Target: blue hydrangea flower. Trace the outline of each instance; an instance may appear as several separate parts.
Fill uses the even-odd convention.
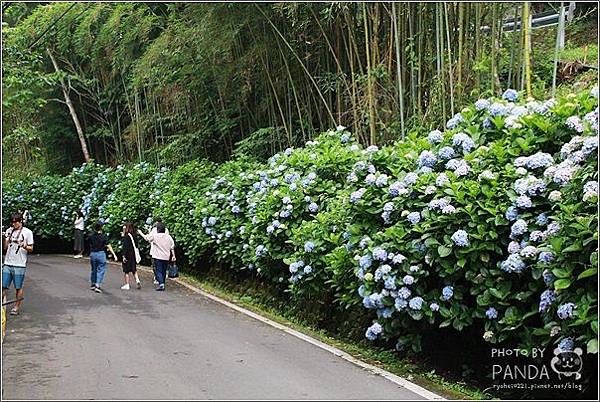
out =
[[[559,223],[557,222],[553,222],[548,225],[546,232],[549,235],[555,235],[560,231],[561,227]]]
[[[423,299],[419,296],[412,298],[409,302],[409,307],[414,310],[421,310],[423,302]]]
[[[366,184],[371,185],[375,184],[376,180],[376,175],[371,173],[366,176],[365,181]]]
[[[514,102],[516,101],[518,97],[518,93],[516,90],[512,89],[508,89],[503,93],[502,97],[503,99],[508,101],[510,102]]]
[[[355,203],[360,200],[366,191],[366,189],[362,188],[361,189],[354,191],[350,196],[350,201],[351,203]]]
[[[378,318],[389,318],[391,317],[393,313],[393,309],[388,307],[385,308],[377,310],[377,314]]]
[[[539,251],[538,250],[535,246],[529,246],[531,245],[524,247],[520,252],[521,257],[528,258],[536,258]]]
[[[449,129],[453,129],[457,127],[460,122],[464,121],[464,120],[463,116],[459,113],[457,113],[450,119],[449,119],[446,125],[447,128]]]
[[[476,110],[480,111],[486,109],[490,106],[490,102],[486,99],[478,99],[475,103],[474,105],[476,109]]]
[[[309,241],[307,241],[304,246],[304,248],[305,252],[309,253],[313,251],[315,246],[315,244],[313,242]]]
[[[445,214],[454,214],[456,211],[455,207],[451,205],[448,205],[442,209],[442,213]]]
[[[508,114],[508,110],[505,105],[496,102],[492,104],[491,104],[488,109],[491,115],[494,116],[503,116],[507,114]]]
[[[375,272],[375,273],[374,277],[376,281],[379,281],[386,275],[391,271],[391,267],[389,265],[385,264],[383,265],[381,265]]]
[[[572,116],[568,118],[567,117],[565,124],[567,127],[579,133],[581,133],[584,131],[584,127],[582,122],[580,118],[577,116]]]
[[[519,254],[510,254],[506,260],[501,263],[501,269],[507,272],[512,273],[520,273],[526,268],[526,264],[522,260]]]
[[[539,308],[539,312],[542,313],[546,312],[549,308],[556,300],[557,296],[555,292],[553,290],[547,289],[541,294],[540,299]]]
[[[344,133],[340,138],[340,139],[342,143],[346,143],[350,141],[351,137],[352,136],[348,133]]]
[[[461,146],[463,150],[464,153],[469,152],[474,148],[475,144],[471,137],[466,134],[462,132],[455,134],[452,139],[453,141],[453,145],[456,146]]]
[[[407,185],[411,185],[417,182],[418,176],[416,173],[411,172],[407,174],[404,179],[404,183]]]
[[[443,135],[441,131],[437,130],[432,130],[428,135],[428,141],[432,144],[441,142],[443,139]]]
[[[304,274],[310,274],[312,271],[312,267],[310,265],[306,265],[303,270]]]
[[[274,232],[275,228],[271,225],[269,225],[268,227],[267,225],[266,231],[268,234],[272,234]]]
[[[411,290],[406,287],[403,287],[399,289],[398,293],[398,297],[399,297],[403,299],[408,299],[411,295],[412,294]]]
[[[488,319],[493,320],[497,318],[498,317],[498,313],[496,309],[493,307],[489,307],[486,311],[486,313],[485,313]]]
[[[383,206],[383,210],[387,212],[390,212],[394,210],[394,203],[390,202],[388,202]]]
[[[432,167],[434,166],[437,160],[436,156],[431,151],[425,150],[423,151],[422,151],[417,160],[418,165],[419,167],[423,166]]]
[[[438,311],[440,307],[439,306],[437,303],[434,302],[430,304],[429,307],[431,311]]]
[[[412,285],[414,282],[414,277],[410,275],[405,275],[403,279],[403,283],[407,285]]]
[[[372,259],[370,254],[368,254],[361,257],[360,256],[359,262],[359,266],[363,269],[369,268],[372,264]]]
[[[559,342],[558,347],[562,352],[572,352],[574,349],[574,341],[572,337],[565,337]]]
[[[384,285],[385,289],[393,290],[396,289],[396,277],[394,276],[390,276],[385,280]]]
[[[392,262],[395,264],[399,264],[403,262],[407,258],[403,255],[401,254],[397,254],[393,256]]]
[[[524,195],[522,195],[517,198],[515,202],[518,208],[525,209],[531,208],[533,205],[532,201],[528,196]]]
[[[375,247],[372,252],[373,256],[374,259],[380,261],[386,261],[387,257],[387,251],[384,249],[380,247]]]
[[[537,242],[544,241],[546,238],[546,234],[543,232],[539,230],[534,230],[536,231],[532,231],[530,235],[530,240],[533,242]]]
[[[376,340],[383,330],[383,327],[378,323],[376,322],[368,328],[365,334],[366,338],[372,341]]]
[[[438,152],[438,157],[439,155],[440,159],[447,160],[452,158],[455,156],[455,152],[453,148],[449,146],[446,146],[441,148]]]
[[[405,190],[405,185],[401,182],[397,181],[393,183],[392,183],[390,187],[389,188],[389,193],[392,197],[396,197],[400,194],[402,190]]]
[[[550,286],[553,282],[555,278],[551,271],[545,269],[542,275],[544,282],[547,286]]]
[[[380,174],[376,179],[375,184],[377,187],[383,187],[387,185],[388,180],[388,176],[384,174]]]
[[[560,319],[565,320],[571,318],[573,318],[574,314],[574,309],[576,309],[576,305],[572,302],[568,302],[568,303],[563,304],[558,307],[557,314]]]
[[[454,244],[460,247],[466,247],[470,245],[467,232],[463,230],[458,230],[451,236],[451,240],[455,243]]]
[[[210,226],[214,226],[217,222],[217,218],[211,216],[210,218],[209,216],[208,223]]]
[[[541,152],[537,152],[537,153],[526,158],[525,166],[529,169],[533,169],[532,170],[544,167],[544,168],[550,166],[554,164],[554,159],[550,154]]]
[[[407,300],[399,297],[395,299],[395,306],[396,310],[401,311],[407,307],[408,305],[408,304]]]
[[[538,261],[541,263],[547,263],[545,264],[552,262],[554,259],[554,255],[552,252],[544,251],[539,254]]]
[[[421,216],[419,212],[412,212],[407,215],[407,218],[413,225],[418,223],[421,219]]]
[[[527,222],[522,219],[518,219],[511,227],[511,238],[514,238],[518,236],[522,235],[527,232],[528,228],[528,226]]]
[[[264,245],[260,245],[256,247],[255,254],[258,257],[263,256],[266,252],[267,250],[265,246]]]
[[[517,220],[518,216],[518,209],[514,206],[510,206],[507,210],[505,214],[506,219],[510,221],[512,221]]]
[[[445,301],[446,301],[452,298],[454,293],[453,291],[453,287],[451,286],[445,286],[442,290],[442,294],[441,299]]]
[[[313,202],[309,204],[308,208],[311,213],[316,213],[318,210],[318,205],[315,203]]]
[[[445,173],[441,173],[437,176],[436,181],[436,186],[440,187],[444,186],[450,182],[448,177]]]
[[[540,213],[536,218],[536,224],[541,226],[549,224],[548,223],[548,218],[546,214],[544,213]]]

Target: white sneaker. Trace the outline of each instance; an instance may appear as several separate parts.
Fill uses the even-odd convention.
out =
[[[121,290],[130,290],[130,285],[128,284],[124,284],[126,285],[121,286]]]
[[[154,278],[153,283],[154,285],[158,285],[160,283],[155,279]]]

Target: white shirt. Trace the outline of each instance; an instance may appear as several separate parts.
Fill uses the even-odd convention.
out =
[[[156,228],[157,227],[153,226],[149,234],[149,236],[152,236],[157,234],[158,233]],[[151,241],[150,244],[150,252],[151,256],[154,256],[155,251],[154,245]],[[169,233],[168,229],[166,227],[164,233],[168,235]],[[151,240],[146,239],[146,240],[150,241]],[[156,257],[152,257],[154,258]]]
[[[16,230],[12,227],[9,227],[6,232],[8,240],[8,248],[5,255],[4,264],[19,267],[26,267],[27,257],[28,253],[20,243],[23,242],[27,245],[33,245],[34,243],[33,232],[29,229],[23,226],[20,230]]]
[[[152,258],[162,260],[170,260],[171,250],[174,249],[174,241],[170,235],[166,233],[151,232],[149,235],[145,236],[145,239],[151,243],[151,254]]]
[[[84,230],[84,219],[83,217],[79,217],[74,221],[75,229]]]

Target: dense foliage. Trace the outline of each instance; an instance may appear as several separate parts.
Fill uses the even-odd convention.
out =
[[[32,216],[28,224],[37,236],[70,239],[73,211],[83,208],[88,227],[101,218],[115,240],[123,220],[133,220],[140,228],[151,223],[152,218],[160,215],[191,262],[207,257],[235,276],[256,278],[280,288],[298,309],[309,311],[318,323],[335,320],[337,313],[355,313],[354,326],[369,339],[393,341],[398,349],[420,350],[420,337],[428,331],[451,326],[458,332],[468,327],[478,328],[484,340],[495,343],[508,341],[529,346],[556,344],[565,349],[584,345],[589,353],[597,352],[598,130],[598,89],[543,102],[521,100],[518,92],[508,89],[501,98],[481,99],[448,120],[445,131],[433,130],[427,135],[415,135],[388,146],[363,148],[343,126],[324,133],[301,148],[289,148],[261,163],[241,158],[216,166],[208,162],[189,162],[174,169],[157,169],[145,163],[111,168],[89,163],[65,176],[3,182],[3,210],[29,209]]]
[[[327,127],[346,125],[362,145],[391,143],[415,129],[439,126],[463,106],[482,96],[498,96],[506,87],[523,88],[529,78],[522,75],[524,59],[531,59],[533,93],[542,96],[552,85],[555,27],[534,31],[531,55],[523,45],[525,31],[504,31],[500,26],[509,18],[522,17],[524,3],[412,2],[201,3],[85,2],[24,3],[9,2],[3,11],[3,151],[5,176],[64,174],[83,162],[82,139],[94,160],[107,166],[144,161],[156,166],[175,166],[200,157],[221,162],[237,154],[267,157],[288,147],[300,146]],[[63,81],[83,131],[79,139],[61,87]],[[565,50],[584,35],[571,33],[579,24],[578,17],[566,27]],[[576,4],[582,18],[591,7],[592,34],[597,21],[593,5]],[[532,13],[558,8],[558,3],[532,3]],[[536,36],[547,38],[549,43],[536,40]]]

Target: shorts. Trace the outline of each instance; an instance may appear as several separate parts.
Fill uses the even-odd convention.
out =
[[[16,290],[22,289],[25,276],[26,267],[21,267],[8,265],[4,264],[2,270],[2,287],[8,289],[14,280],[14,286]]]

